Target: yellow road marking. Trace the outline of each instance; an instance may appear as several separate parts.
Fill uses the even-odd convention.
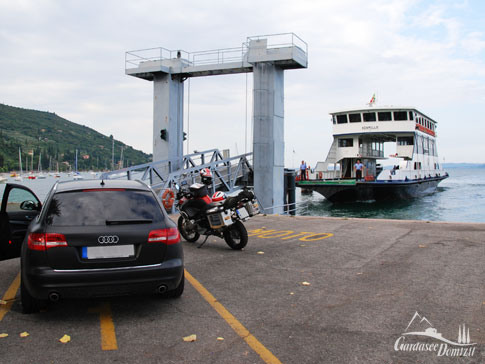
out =
[[[8,302],[4,305],[0,305],[0,320],[1,322],[3,318],[10,310],[12,305],[15,298],[20,285],[20,272],[19,272],[16,277],[7,290],[2,299],[2,300]]]
[[[316,241],[325,239],[334,235],[331,233],[326,233],[304,232],[296,232],[289,230],[282,230],[280,231],[272,229],[258,228],[260,229],[256,229],[248,231],[248,236],[255,236],[262,239],[279,238],[282,240],[287,240],[295,238],[300,238],[297,240],[304,241]]]
[[[307,234],[304,232],[299,232],[301,233],[297,233],[294,235],[289,236],[282,238],[282,240],[286,240],[301,236]]]
[[[199,282],[185,269],[185,276],[190,283],[199,293],[233,329],[240,337],[244,339],[249,346],[262,358],[265,363],[272,364],[281,364],[280,360],[275,356],[250,333],[227,309]]]
[[[311,235],[298,239],[300,240],[298,241],[313,241],[322,240],[330,237],[334,235],[331,233],[316,233]]]
[[[285,236],[294,234],[294,231],[288,230],[284,230],[282,231],[271,231],[268,233],[262,234],[258,236],[258,237],[266,239],[271,238],[281,238]]]
[[[116,350],[118,349],[116,336],[114,324],[112,319],[110,303],[106,302],[95,308],[89,310],[90,313],[100,313],[100,324],[101,340],[101,344],[102,350],[108,351],[111,350]]]

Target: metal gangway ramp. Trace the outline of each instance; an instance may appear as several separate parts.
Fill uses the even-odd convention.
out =
[[[182,169],[177,169],[172,166],[180,164],[172,160],[164,160],[138,165],[103,173],[99,178],[102,179],[117,179],[140,180],[146,183],[160,195],[163,191],[173,188],[175,183],[179,184],[183,181],[187,181],[190,184],[200,181],[199,174],[200,169],[209,168],[213,174],[212,194],[217,190],[225,191],[230,194],[240,189],[244,186],[252,186],[253,180],[252,153],[248,153],[232,157],[225,158],[221,152],[217,149],[212,149],[182,156]]]

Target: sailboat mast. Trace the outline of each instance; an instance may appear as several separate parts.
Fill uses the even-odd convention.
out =
[[[114,138],[113,136],[112,143],[112,168],[110,169],[114,170]]]
[[[23,173],[22,168],[22,163],[21,154],[21,150],[19,146],[19,160],[20,174],[22,174]]]
[[[124,167],[123,164],[123,146],[121,146],[120,160],[120,164],[119,162],[120,166],[119,167],[120,169]]]

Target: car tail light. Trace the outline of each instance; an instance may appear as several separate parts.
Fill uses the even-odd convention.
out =
[[[167,245],[169,245],[177,243],[180,241],[180,236],[179,232],[177,228],[168,228],[164,229],[154,230],[150,231],[148,238],[148,243],[163,243]]]
[[[31,233],[28,237],[28,248],[32,250],[44,251],[50,248],[59,247],[63,247],[67,246],[67,242],[65,237],[63,234],[53,233],[45,233],[47,234],[39,233]]]

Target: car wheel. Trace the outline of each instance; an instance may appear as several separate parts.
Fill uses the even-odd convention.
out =
[[[41,308],[43,308],[46,304],[45,302],[37,299],[31,296],[24,284],[23,280],[21,278],[21,296],[22,312],[26,314],[35,313],[39,312]]]
[[[179,298],[182,294],[184,290],[184,285],[185,279],[184,274],[183,272],[182,278],[179,284],[174,290],[168,291],[165,295],[165,297],[170,298]]]

